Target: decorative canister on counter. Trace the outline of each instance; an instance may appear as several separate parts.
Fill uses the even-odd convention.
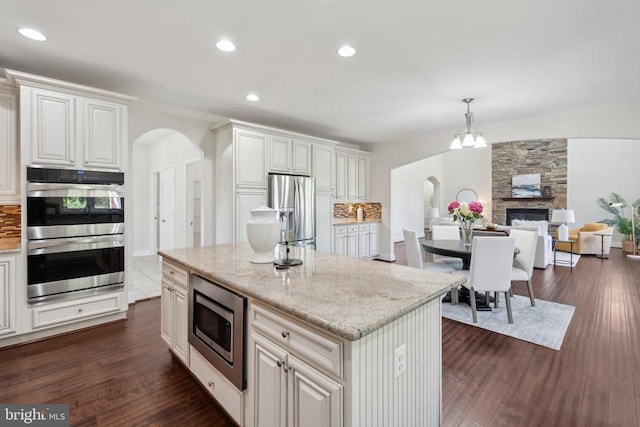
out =
[[[280,229],[280,223],[277,218],[277,211],[264,205],[251,211],[251,219],[247,223],[247,235],[249,243],[255,254],[249,262],[256,263],[270,263],[274,261],[274,247],[279,243]]]

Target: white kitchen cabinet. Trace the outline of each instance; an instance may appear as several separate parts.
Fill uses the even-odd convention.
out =
[[[31,143],[31,163],[36,164],[74,166],[76,159],[76,96],[47,89],[24,87],[21,91],[21,106],[22,137]]]
[[[316,198],[316,250],[326,252],[331,252],[332,244],[332,236],[333,204],[333,192],[317,191],[315,196]]]
[[[84,167],[97,167],[113,169],[121,169],[121,151],[126,143],[126,131],[123,126],[126,121],[126,107],[120,104],[100,100],[77,97],[79,113],[78,123],[81,127],[79,134],[84,142]]]
[[[335,177],[336,201],[346,202],[351,201],[367,201],[368,195],[370,154],[363,152],[344,152],[335,150]]]
[[[379,254],[378,246],[379,230],[379,223],[370,223],[369,226],[369,257],[373,257]]]
[[[358,174],[356,196],[357,200],[362,201],[367,201],[368,197],[369,176],[369,172],[370,156],[368,155],[358,154]]]
[[[20,204],[20,198],[19,162],[18,157],[19,148],[17,134],[18,123],[17,120],[17,94],[8,88],[0,88],[0,204]]]
[[[343,424],[343,385],[338,380],[342,373],[342,344],[272,311],[253,305],[250,311],[251,330],[250,337],[249,373],[250,383],[249,389],[251,418],[247,423],[256,427],[285,426],[339,426]]]
[[[370,223],[368,224],[358,224],[335,226],[333,228],[333,240],[334,242],[333,253],[356,257],[372,257],[378,255],[378,233],[379,223]]]
[[[306,142],[296,140],[289,138],[277,136],[269,136],[269,171],[277,173],[288,173],[304,175],[310,175],[311,171],[311,144]]]
[[[123,292],[119,292],[107,293],[55,303],[46,304],[32,308],[32,317],[33,329],[43,328],[57,326],[76,322],[114,313],[121,311]]]
[[[369,257],[369,224],[362,224],[358,226],[358,257]]]
[[[358,170],[358,156],[353,154],[348,154],[347,157],[346,185],[347,193],[347,200],[353,201],[358,199],[358,178],[359,177]]]
[[[127,140],[127,104],[136,99],[129,96],[94,88],[11,70],[5,70],[9,81],[18,85],[20,94],[20,129],[23,164],[49,165],[82,168],[93,168],[115,170],[124,169],[125,147]]]
[[[315,179],[316,187],[316,191],[334,192],[335,173],[333,164],[335,163],[333,159],[334,155],[333,148],[319,144],[313,144],[312,151],[312,175]]]
[[[236,171],[235,180],[236,187],[246,187],[267,188],[267,170],[266,159],[267,141],[268,135],[253,131],[241,129],[234,129],[234,146],[235,154],[234,158]]]
[[[16,293],[15,256],[4,256],[0,255],[0,336],[4,336],[16,332]]]
[[[188,275],[187,271],[164,260],[162,270],[161,313],[161,336],[169,345],[173,353],[187,365],[189,364],[188,325]]]
[[[126,141],[126,105],[38,88],[24,88],[25,95],[30,93],[30,110],[23,112],[23,120],[30,123],[26,136],[31,139],[31,162],[35,164],[114,169],[121,169],[121,152]]]

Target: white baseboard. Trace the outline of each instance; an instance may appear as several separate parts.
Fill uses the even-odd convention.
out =
[[[395,254],[378,254],[375,258],[375,259],[389,262],[394,262],[396,261]]]
[[[134,251],[133,255],[134,257],[143,256],[155,255],[155,252],[148,250],[137,250],[139,251]]]

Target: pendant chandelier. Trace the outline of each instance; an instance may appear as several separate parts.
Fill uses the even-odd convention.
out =
[[[473,121],[473,115],[470,111],[469,105],[475,99],[471,98],[466,98],[461,100],[467,104],[467,112],[465,113],[466,129],[464,133],[455,135],[449,149],[460,149],[473,147],[474,148],[481,148],[487,146],[486,142],[481,133],[473,133],[471,130],[471,124]]]

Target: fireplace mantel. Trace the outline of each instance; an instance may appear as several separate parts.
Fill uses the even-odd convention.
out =
[[[504,197],[500,200],[507,201],[550,201],[554,200],[554,197]]]

